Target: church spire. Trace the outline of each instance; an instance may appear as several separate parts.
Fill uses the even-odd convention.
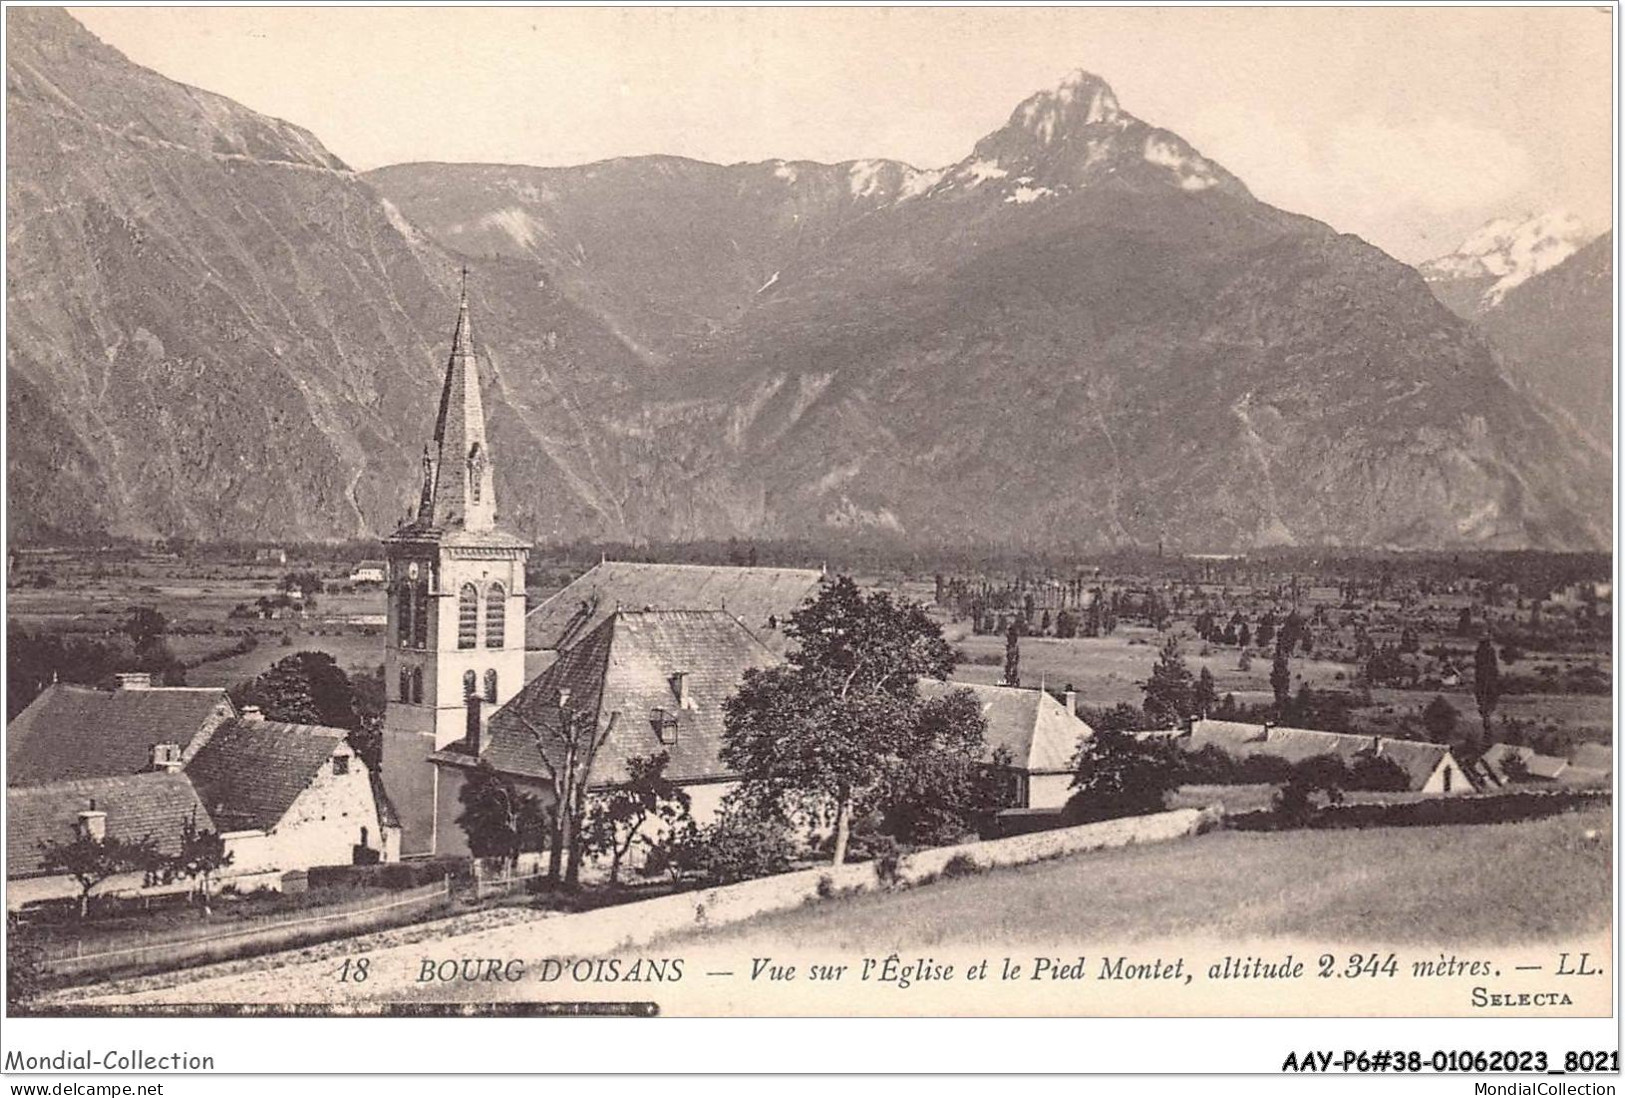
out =
[[[458,315],[434,433],[433,490],[419,522],[440,529],[491,530],[495,523],[494,483],[486,435],[477,359],[473,341],[465,266],[462,270]]]

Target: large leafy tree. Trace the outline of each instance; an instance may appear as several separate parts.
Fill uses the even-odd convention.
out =
[[[1437,743],[1451,743],[1456,732],[1460,713],[1441,695],[1436,695],[1423,710],[1422,722],[1431,741]]]
[[[740,801],[757,813],[787,816],[796,811],[833,815],[835,865],[845,861],[855,807],[872,803],[897,765],[925,749],[917,715],[919,678],[945,679],[953,668],[953,652],[922,606],[893,600],[887,592],[864,592],[843,575],[791,616],[787,632],[798,644],[785,666],[747,672],[739,691],[726,703],[722,761],[742,778]]]
[[[1214,677],[1208,667],[1204,666],[1200,671],[1193,691],[1192,706],[1194,712],[1198,717],[1207,718],[1219,704],[1219,697]]]
[[[1153,727],[1174,727],[1193,712],[1195,690],[1193,676],[1183,657],[1178,640],[1170,636],[1163,644],[1156,663],[1145,685],[1143,707],[1148,723]]]
[[[1475,672],[1474,693],[1484,732],[1484,743],[1488,743],[1491,738],[1491,723],[1500,698],[1499,663],[1493,642],[1487,636],[1479,641],[1475,651]]]
[[[477,857],[502,857],[512,868],[523,851],[542,849],[548,834],[548,814],[536,795],[521,790],[484,760],[466,775],[458,794],[462,810],[455,822],[464,829],[470,851]]]
[[[1007,777],[1012,755],[1005,747],[986,755],[986,722],[979,702],[970,690],[962,689],[924,701],[914,709],[910,742],[903,742],[898,756],[884,780],[875,802],[884,833],[908,845],[937,845],[960,841],[980,831],[1011,799]]]
[[[122,628],[138,652],[154,644],[164,636],[168,623],[165,615],[153,607],[135,606],[128,609]]]
[[[95,837],[81,831],[71,842],[47,841],[40,843],[42,867],[48,872],[57,872],[73,877],[80,886],[79,916],[85,918],[93,890],[104,881],[124,873],[156,871],[162,865],[155,841],[148,836],[138,840],[126,840],[113,836]]]
[[[691,798],[685,790],[665,775],[671,754],[663,751],[649,756],[634,756],[627,760],[628,780],[609,791],[594,795],[582,836],[583,845],[595,852],[607,852],[610,856],[610,883],[618,883],[623,862],[638,840],[652,846],[658,839],[644,831],[650,823],[660,823],[666,833],[682,827],[690,812]]]
[[[1073,784],[1075,791],[1065,807],[1065,817],[1071,822],[1088,822],[1164,811],[1167,795],[1182,782],[1183,766],[1175,748],[1157,739],[1142,739],[1130,732],[1099,730],[1085,742],[1079,752]]]
[[[219,871],[230,866],[235,861],[235,853],[227,850],[223,837],[216,831],[199,827],[195,810],[183,824],[179,849],[175,855],[164,863],[160,870],[161,879],[167,884],[177,880],[196,881],[205,917],[212,913],[210,901],[211,882]]]
[[[304,650],[282,658],[254,680],[231,690],[233,700],[238,706],[257,705],[268,719],[352,730],[361,728],[355,696],[348,676],[329,653],[315,650]]]

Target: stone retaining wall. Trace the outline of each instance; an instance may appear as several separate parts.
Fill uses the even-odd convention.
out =
[[[548,933],[573,941],[576,930],[593,951],[635,947],[665,934],[732,924],[763,914],[790,909],[821,896],[872,891],[898,884],[915,884],[935,878],[957,857],[982,868],[1018,865],[1095,850],[1176,839],[1212,829],[1221,818],[1215,809],[1185,809],[997,839],[922,850],[900,858],[894,874],[884,878],[874,862],[808,869],[704,890],[687,892],[550,920]]]
[[[1201,833],[1218,825],[1222,813],[1214,809],[1185,809],[919,852],[900,858],[895,871],[883,879],[874,863],[817,868],[573,914],[541,917],[514,924],[367,950],[372,962],[366,997],[383,1000],[422,993],[418,976],[425,961],[480,957],[540,961],[544,959],[584,958],[636,949],[664,936],[732,924],[761,915],[793,908],[815,898],[923,882],[940,875],[949,862],[959,856],[981,867],[1016,865],[1106,848],[1170,840]],[[111,987],[79,989],[76,1001],[95,1004],[102,993],[123,1005],[140,1002],[318,1003],[350,1001],[354,989],[334,981],[332,959],[276,965],[277,954],[259,958],[257,970],[196,978],[160,988],[114,993]]]

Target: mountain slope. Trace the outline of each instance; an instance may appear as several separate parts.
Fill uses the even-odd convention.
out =
[[[1479,324],[1489,340],[1504,357],[1512,374],[1572,417],[1604,448],[1612,443],[1612,405],[1613,237],[1611,231],[1591,242],[1562,263],[1521,283],[1481,316]]]
[[[98,532],[280,539],[368,535],[390,530],[415,498],[419,449],[427,438],[454,309],[457,259],[427,240],[306,132],[133,65],[58,10],[8,8],[8,193],[11,205],[8,334],[10,512],[13,534]],[[640,360],[592,318],[538,287],[542,275],[532,264],[483,264],[472,291],[491,360],[488,382],[503,391],[493,431],[515,520],[541,532],[575,530],[612,510],[624,486],[600,483],[581,410],[643,369]],[[570,371],[568,398],[557,397],[555,371]]]

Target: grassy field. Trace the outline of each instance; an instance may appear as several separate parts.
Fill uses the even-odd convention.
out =
[[[1200,937],[1234,939],[1306,938],[1331,943],[1521,945],[1602,931],[1610,924],[1612,832],[1610,810],[1600,808],[1538,821],[1501,825],[1268,833],[1218,832],[1183,842],[1113,850],[938,882],[900,892],[838,898],[705,934],[704,942],[743,957],[796,947],[876,953],[1029,941],[1090,943]]]
[[[1031,636],[1021,640],[1021,677],[1024,685],[1061,687],[1070,682],[1078,689],[1080,706],[1104,707],[1123,702],[1138,705],[1143,701],[1143,684],[1150,673],[1165,635],[1147,628],[1128,626],[1109,637],[1061,639]],[[1254,656],[1249,671],[1239,671],[1237,650],[1225,649],[1201,656],[1202,642],[1186,634],[1183,643],[1186,660],[1193,673],[1204,667],[1211,670],[1220,693],[1235,693],[1239,701],[1262,701],[1274,697],[1269,682],[1270,660]],[[945,636],[968,657],[959,664],[954,676],[964,681],[993,684],[1001,680],[1006,642],[1002,636],[969,634],[961,622],[945,630]],[[1350,664],[1303,658],[1293,660],[1294,682],[1305,681],[1317,689],[1345,686],[1355,671]]]

